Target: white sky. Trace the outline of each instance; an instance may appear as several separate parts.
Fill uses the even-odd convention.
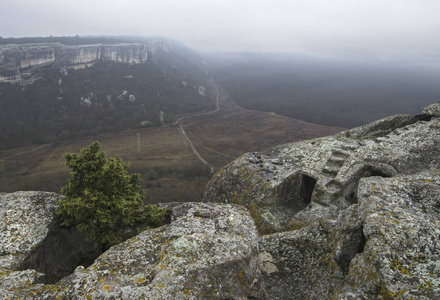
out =
[[[178,39],[195,49],[221,51],[227,50],[264,52],[271,51],[281,51],[305,53],[350,54],[365,56],[372,55],[376,57],[393,55],[421,57],[440,60],[440,0],[291,0],[287,1],[237,0],[48,0],[3,0],[0,6],[0,37],[80,35],[122,35],[163,36]]]

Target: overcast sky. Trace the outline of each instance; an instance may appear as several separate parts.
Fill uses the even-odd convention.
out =
[[[163,36],[178,39],[195,49],[221,51],[227,50],[244,51],[283,51],[316,54],[346,53],[352,55],[394,56],[419,57],[429,60],[440,60],[440,0],[292,0],[286,1],[236,0],[42,0],[4,0],[0,7],[0,36],[5,37],[79,35],[122,35]]]

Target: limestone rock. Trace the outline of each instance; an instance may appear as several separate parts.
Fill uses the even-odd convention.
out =
[[[268,299],[440,299],[440,200],[440,171],[436,170],[409,175],[396,176],[392,178],[372,177],[360,179],[359,188],[359,203],[341,211],[337,220],[323,220],[296,230],[266,235],[260,238],[261,264],[270,264],[261,268]],[[270,259],[265,258],[268,252]]]
[[[344,272],[347,272],[351,261],[356,255],[364,250],[365,242],[365,237],[363,233],[363,224],[358,212],[358,205],[354,204],[347,209],[341,212],[338,218],[337,224],[333,231],[334,232],[333,239],[335,240],[334,249],[334,259],[341,267]]]
[[[54,219],[54,212],[56,208],[56,204],[62,196],[54,193],[40,192],[17,192],[9,194],[0,195],[0,267],[17,270],[23,262],[25,258],[33,252],[45,238],[49,230],[49,225]]]
[[[199,86],[198,89],[198,93],[203,96],[206,96],[206,88],[202,86]]]
[[[431,117],[436,117],[436,118],[440,117],[440,102],[436,102],[438,103],[434,103],[428,106],[423,109],[422,114],[423,115]]]
[[[267,293],[268,299],[317,299],[315,300],[327,299],[343,281],[344,275],[338,264],[334,261],[332,251],[332,245],[329,241],[334,222],[328,222],[327,224],[313,225],[298,230],[272,234],[264,236],[260,238],[260,250],[263,253],[269,253],[273,259],[271,262],[273,272],[267,272],[262,269],[264,278],[265,289]]]
[[[390,177],[399,174],[411,174],[419,171],[440,169],[440,122],[435,116],[438,103],[425,109],[424,114],[431,117],[412,117],[404,115],[393,116],[332,136],[282,145],[259,153],[247,153],[216,173],[208,184],[203,201],[241,204],[248,208],[255,220],[260,233],[264,234],[299,228],[322,219],[336,219],[341,211],[358,202],[357,187],[361,178],[372,176]]]
[[[440,299],[440,220],[440,171],[426,171],[418,174],[397,176],[393,178],[386,178],[374,177],[362,179],[359,185],[359,212],[363,225],[363,232],[366,238],[364,251],[354,257],[350,264],[348,275],[345,282],[335,294],[334,299],[355,299],[348,296],[354,295],[371,299]]]
[[[134,95],[130,94],[128,100],[130,103],[136,102],[137,99],[136,98]]]
[[[145,231],[129,240],[111,248],[97,259],[88,268],[78,267],[73,274],[52,285],[29,284],[11,289],[6,287],[6,293],[15,297],[34,297],[48,299],[59,297],[66,299],[111,299],[117,297],[123,299],[247,299],[253,297],[259,299],[264,297],[260,273],[258,267],[258,236],[255,225],[247,210],[236,206],[220,204],[187,203],[173,207],[172,223],[156,229]]]
[[[60,43],[22,44],[18,45],[12,44],[4,45],[0,46],[0,82],[18,83],[22,81],[20,69],[31,73],[38,68],[47,65],[63,68],[68,67],[77,68],[81,68],[92,65],[99,61],[110,61],[134,64],[139,64],[148,60],[148,52],[152,52],[153,48],[162,47],[164,41],[153,41],[145,43],[96,44],[84,45],[64,45]]]

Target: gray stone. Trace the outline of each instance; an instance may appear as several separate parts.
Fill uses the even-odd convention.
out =
[[[258,266],[258,236],[255,225],[247,210],[238,206],[219,204],[187,203],[173,207],[171,224],[155,229],[145,231],[129,240],[111,248],[97,259],[88,268],[78,267],[73,274],[52,285],[31,284],[17,285],[13,289],[5,288],[7,293],[15,297],[32,297],[50,299],[58,297],[65,299],[110,299],[114,298],[129,299],[233,299],[264,298],[261,276]],[[9,280],[12,274],[3,276]]]
[[[56,204],[62,196],[54,193],[40,192],[14,192],[16,193],[5,194],[0,196],[0,266],[6,268],[13,270],[18,270],[24,261],[42,242],[47,235],[49,230],[49,226],[54,219],[54,212],[56,208]]]
[[[337,288],[343,281],[344,275],[338,264],[334,261],[332,245],[329,241],[334,223],[330,223],[324,224],[317,224],[306,227],[299,230],[266,235],[260,238],[260,248],[261,254],[269,253],[271,258],[269,268],[267,265],[267,258],[260,262],[265,264],[262,269],[264,278],[265,289],[268,299],[317,299],[315,300],[327,299]]]
[[[341,212],[338,218],[336,227],[333,229],[334,233],[333,238],[335,240],[334,251],[334,259],[341,267],[344,272],[347,272],[351,261],[356,255],[364,250],[365,238],[363,234],[363,224],[358,212],[358,205],[356,204],[351,206],[347,209]]]
[[[363,232],[366,238],[364,251],[354,257],[350,264],[349,272],[344,284],[340,288],[335,299],[344,299],[339,296],[349,293],[366,296],[370,299],[440,299],[440,207],[439,203],[440,187],[440,171],[426,171],[418,174],[397,176],[393,178],[386,178],[374,177],[362,179],[359,185],[359,212],[363,225]]]
[[[436,118],[440,117],[440,102],[436,102],[438,103],[434,103],[426,107],[422,110],[422,115],[424,115],[432,117],[436,117]]]
[[[81,263],[91,264],[96,257],[101,253],[101,245],[86,242],[83,234],[74,227],[67,228],[61,227],[54,213],[58,202],[63,196],[54,193],[42,192],[17,192],[0,196],[0,267],[12,271],[21,271],[27,269],[34,269],[39,272],[38,279],[48,282],[57,280],[71,273]]]
[[[435,117],[428,121],[404,115],[390,117],[332,136],[282,145],[260,153],[248,153],[239,158],[215,174],[207,185],[204,197],[204,202],[220,202],[240,204],[248,208],[255,220],[261,234],[277,232],[296,228],[298,222],[309,224],[315,222],[320,214],[325,218],[336,218],[342,210],[357,202],[357,187],[361,178],[372,176],[390,177],[399,174],[411,174],[425,169],[430,170],[440,169],[440,122]],[[424,109],[426,113],[430,112],[435,116],[436,105]],[[276,171],[266,166],[282,160],[283,164],[276,164]]]

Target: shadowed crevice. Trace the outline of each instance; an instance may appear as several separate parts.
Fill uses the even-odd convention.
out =
[[[313,192],[316,184],[316,180],[315,179],[311,177],[306,175],[302,175],[301,178],[300,193],[300,197],[303,202],[303,203],[308,204],[311,202]]]

